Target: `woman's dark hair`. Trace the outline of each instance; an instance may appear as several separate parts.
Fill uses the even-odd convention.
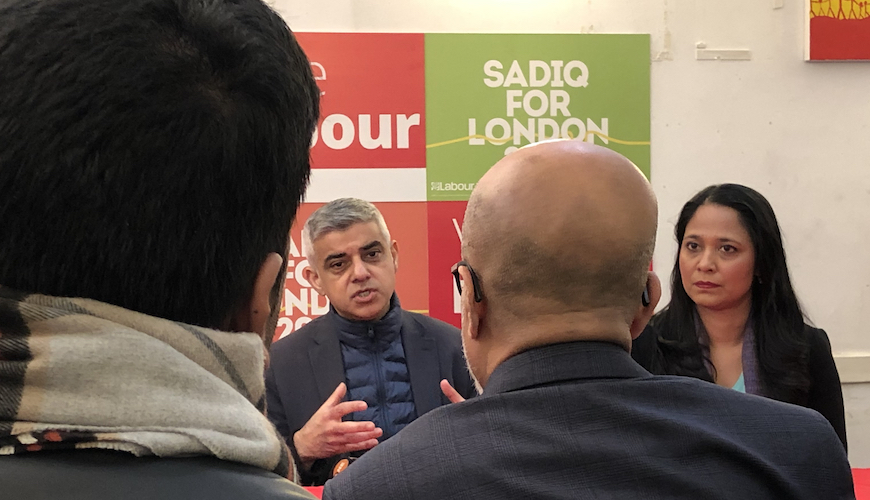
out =
[[[742,225],[749,235],[755,252],[754,278],[751,290],[751,319],[754,332],[760,382],[764,395],[774,399],[799,404],[804,403],[808,397],[809,380],[806,369],[808,348],[804,331],[804,315],[791,284],[779,226],[770,203],[759,193],[745,186],[733,184],[707,186],[683,206],[675,230],[676,240],[681,250],[687,225],[699,207],[708,203],[730,208],[737,212]],[[705,354],[699,343],[695,323],[696,306],[683,287],[678,250],[671,278],[671,300],[667,307],[656,315],[652,322],[659,335],[661,371],[668,374],[685,375],[713,381],[705,366]]]

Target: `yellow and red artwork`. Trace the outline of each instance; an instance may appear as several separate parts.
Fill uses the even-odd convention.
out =
[[[808,22],[807,59],[813,61],[838,60],[870,60],[870,0],[808,0]]]

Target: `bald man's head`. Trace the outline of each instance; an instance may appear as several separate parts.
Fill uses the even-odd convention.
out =
[[[518,317],[622,307],[630,316],[639,305],[654,245],[657,222],[657,204],[648,181],[630,161],[611,150],[582,142],[564,140],[536,144],[511,153],[490,169],[477,185],[469,201],[463,227],[462,254],[480,276],[482,289],[494,314],[506,312]]]

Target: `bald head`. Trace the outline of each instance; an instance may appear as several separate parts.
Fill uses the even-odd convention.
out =
[[[631,161],[608,149],[573,140],[537,143],[509,154],[489,170],[476,186],[469,201],[464,223],[462,254],[481,276],[481,287],[493,310],[519,317],[622,307],[630,315],[639,305],[654,244],[657,221],[657,204],[648,181]]]

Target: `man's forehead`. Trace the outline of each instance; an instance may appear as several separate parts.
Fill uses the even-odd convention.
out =
[[[338,253],[348,253],[377,246],[387,247],[389,243],[375,221],[355,223],[343,230],[336,229],[324,233],[315,240],[312,246],[319,260],[330,255]]]

